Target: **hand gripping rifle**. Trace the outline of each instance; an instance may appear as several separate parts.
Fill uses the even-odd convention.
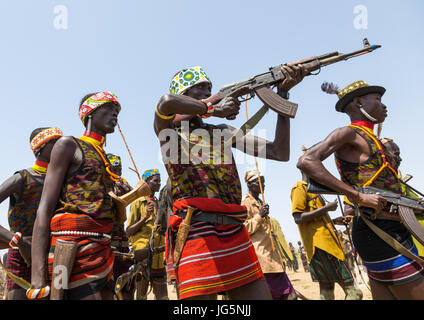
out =
[[[418,221],[415,214],[422,214],[424,211],[424,199],[414,199],[392,192],[369,186],[370,187],[354,187],[354,189],[365,194],[376,194],[385,198],[390,207],[388,216],[398,215],[402,224],[407,228],[417,241],[424,245],[424,229]],[[371,208],[355,206],[357,212],[368,226],[372,230],[384,241],[396,250],[405,256],[423,263],[424,259],[421,258],[414,255],[406,249],[395,239],[373,224],[370,220],[376,219],[379,215]],[[308,192],[324,194],[338,194],[338,193],[325,186],[318,183],[312,179],[308,178]]]
[[[224,86],[215,94],[208,99],[213,104],[215,104],[224,98],[231,95],[238,98],[243,96],[247,96],[240,101],[242,102],[252,99],[256,94],[265,105],[276,112],[282,115],[294,118],[296,114],[298,105],[283,98],[271,89],[286,79],[281,70],[282,65],[298,65],[302,66],[306,69],[307,75],[315,75],[319,73],[321,68],[341,61],[345,61],[358,56],[372,52],[382,46],[378,45],[371,45],[365,37],[363,40],[364,48],[345,54],[337,52],[333,52],[296,61],[291,63],[270,67],[268,72],[256,75],[247,79],[238,81]],[[311,73],[318,70],[318,73]]]

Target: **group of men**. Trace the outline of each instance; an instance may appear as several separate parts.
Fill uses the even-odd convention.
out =
[[[146,170],[141,178],[149,187],[150,193],[131,202],[128,219],[116,199],[134,190],[121,176],[122,165],[119,156],[106,153],[103,147],[106,135],[114,132],[121,106],[116,95],[106,91],[87,94],[79,104],[79,116],[85,129],[82,137],[64,136],[59,128],[40,128],[31,133],[30,144],[36,158],[35,166],[17,172],[0,186],[0,202],[10,197],[9,230],[0,226],[0,241],[8,251],[6,269],[18,278],[8,279],[8,299],[47,299],[57,284],[54,279],[63,244],[72,243],[74,252],[63,289],[63,299],[114,299],[118,278],[133,268],[137,253],[147,248],[149,253],[138,261],[143,274],[137,273],[120,291],[120,298],[132,299],[136,290],[137,299],[145,299],[150,284],[156,299],[167,299],[167,279],[175,283],[179,299],[216,299],[220,293],[232,300],[249,299],[295,299],[299,296],[287,276],[283,261],[291,254],[277,223],[269,218],[269,206],[263,202],[265,178],[256,170],[247,172],[244,179],[249,192],[242,198],[241,183],[232,152],[228,153],[228,138],[239,131],[228,124],[212,125],[203,121],[210,117],[236,119],[241,103],[232,95],[217,102],[211,98],[212,83],[202,67],[190,67],[180,71],[173,77],[169,92],[160,98],[155,108],[154,129],[159,141],[168,178],[166,185],[160,190],[161,180],[158,169]],[[359,211],[361,207],[373,208],[378,213],[387,211],[386,200],[380,195],[359,193],[354,187],[370,185],[404,195],[398,173],[399,153],[388,148],[373,132],[373,126],[384,121],[387,114],[385,105],[381,101],[385,89],[357,81],[338,92],[336,110],[349,116],[351,123],[332,132],[327,138],[305,151],[296,165],[301,170],[302,180],[296,183],[291,191],[292,215],[299,229],[312,279],[319,282],[321,299],[334,299],[334,283],[338,282],[346,293],[346,299],[362,299],[362,293],[356,285],[347,263],[342,241],[334,224],[351,224],[353,246],[367,268],[373,299],[422,299],[424,295],[423,267],[420,262],[402,255],[375,234]],[[288,161],[290,152],[290,119],[278,113],[274,142],[251,135],[243,135],[229,145],[253,156],[283,162]],[[418,251],[410,233],[397,218],[388,219],[382,214],[373,223],[394,237],[413,253]],[[353,212],[333,221],[327,213],[337,209],[337,202],[326,203],[323,196],[308,191],[308,179],[312,179],[342,195],[346,198],[345,213]],[[302,66],[281,66],[284,79],[277,87],[278,95],[287,98],[290,89],[301,82],[306,73]],[[341,180],[334,177],[321,163],[334,152]],[[204,136],[214,137],[218,131],[220,137],[211,144]],[[18,279],[23,279],[31,285],[25,291]],[[164,246],[164,253],[151,249]],[[154,195],[160,191],[159,200]]]

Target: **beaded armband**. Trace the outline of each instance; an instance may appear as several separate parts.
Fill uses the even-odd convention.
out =
[[[202,115],[198,115],[198,117],[203,118],[208,118],[212,116],[214,112],[214,107],[211,102],[206,99],[201,99],[203,100],[199,100],[207,106],[207,109],[206,113]]]
[[[22,234],[20,232],[16,232],[13,236],[10,242],[9,241],[9,246],[13,249],[18,249],[18,245],[20,238],[21,240]]]
[[[164,115],[159,112],[158,107],[156,104],[155,112],[158,117],[165,120],[169,120],[174,118],[175,116],[175,114],[169,115]]]

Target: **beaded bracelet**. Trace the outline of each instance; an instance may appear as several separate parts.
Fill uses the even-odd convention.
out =
[[[18,232],[16,232],[13,236],[10,242],[9,241],[9,246],[13,249],[19,249],[18,246],[18,244],[22,236],[22,233]]]
[[[26,292],[26,294],[27,298],[31,300],[40,299],[44,298],[48,296],[50,292],[50,287],[48,286],[46,286],[40,289],[28,289]]]
[[[199,117],[204,118],[208,118],[212,116],[214,111],[214,107],[210,101],[206,99],[201,99],[203,100],[199,100],[207,106],[207,110],[205,114],[201,115],[198,115]]]

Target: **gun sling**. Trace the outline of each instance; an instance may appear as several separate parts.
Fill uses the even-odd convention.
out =
[[[412,253],[391,236],[373,224],[366,216],[370,216],[367,211],[364,215],[363,210],[367,210],[369,208],[359,208],[355,205],[356,212],[372,231],[377,234],[380,238],[397,251],[403,255],[418,262],[424,263],[424,259],[417,256]],[[414,211],[411,207],[404,206],[397,204],[399,214],[401,221],[404,225],[417,241],[424,245],[424,229],[417,220]],[[308,185],[307,192],[319,194],[323,193],[326,194],[338,194],[334,191],[325,186],[318,183],[312,179],[308,177]]]

